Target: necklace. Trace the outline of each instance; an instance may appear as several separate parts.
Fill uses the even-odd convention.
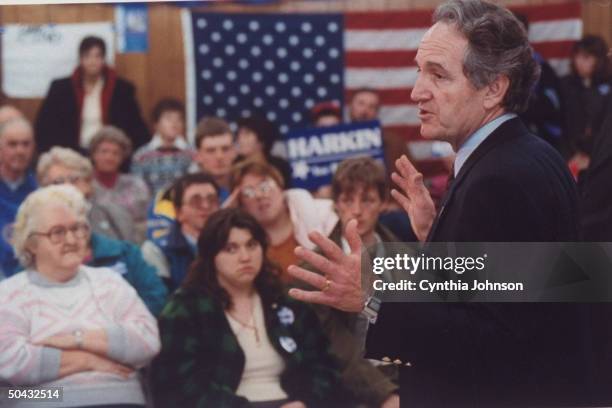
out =
[[[252,306],[250,312],[250,318],[248,322],[245,322],[239,319],[232,313],[228,311],[228,315],[235,321],[240,324],[243,328],[253,331],[254,333],[257,346],[261,345],[260,344],[260,339],[259,332],[255,323],[253,301]]]

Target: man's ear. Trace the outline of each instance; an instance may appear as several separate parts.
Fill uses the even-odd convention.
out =
[[[495,80],[488,85],[486,90],[485,97],[483,104],[485,109],[491,109],[497,106],[502,104],[504,98],[508,90],[510,82],[508,77],[505,75],[499,75]]]

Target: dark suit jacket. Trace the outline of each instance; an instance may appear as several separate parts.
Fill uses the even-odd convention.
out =
[[[433,303],[387,303],[382,305],[378,321],[368,333],[367,352],[373,358],[389,357],[410,364],[402,369],[400,374],[402,406],[435,407],[459,406],[482,407],[509,406],[557,406],[580,405],[592,399],[589,388],[592,383],[591,359],[587,357],[591,340],[589,306],[569,304]],[[443,201],[443,205],[430,233],[429,241],[454,242],[521,241],[575,241],[578,236],[578,197],[575,185],[563,161],[557,152],[545,142],[529,133],[519,119],[512,119],[501,125],[470,155]]]
[[[513,119],[504,123],[490,135],[470,156],[451,185],[442,203],[440,212],[429,234],[428,241],[441,242],[538,242],[575,241],[578,237],[578,195],[576,186],[561,156],[547,144],[530,134],[519,119]]]
[[[610,188],[610,181],[612,177],[612,98],[608,98],[608,104],[603,126],[595,139],[589,167],[579,180],[581,196],[582,211],[581,230],[582,239],[586,241],[597,241],[612,242],[612,188]]]
[[[57,145],[71,148],[80,151],[79,143],[80,123],[79,110],[76,93],[70,77],[54,80],[50,86],[48,93],[39,110],[35,126],[36,139],[38,150],[44,152]],[[135,98],[134,86],[129,82],[120,78],[116,78],[114,89],[110,100],[107,124],[123,129],[132,142],[134,150],[149,140],[149,133],[140,113],[140,109]]]

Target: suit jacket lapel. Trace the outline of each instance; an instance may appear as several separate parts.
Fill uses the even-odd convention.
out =
[[[522,134],[529,133],[519,118],[514,118],[503,123],[488,136],[472,153],[462,167],[450,186],[442,201],[442,204],[426,240],[427,242],[431,242],[435,240],[435,234],[442,220],[446,213],[446,207],[451,204],[452,199],[456,190],[465,179],[467,175],[475,164],[493,148],[507,140]]]

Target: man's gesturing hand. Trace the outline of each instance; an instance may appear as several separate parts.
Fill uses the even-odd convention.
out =
[[[362,312],[364,305],[364,296],[361,286],[361,249],[362,243],[357,230],[357,220],[350,220],[347,225],[345,232],[345,237],[349,244],[351,250],[350,254],[346,254],[331,240],[317,232],[309,233],[309,238],[319,247],[323,254],[321,255],[301,247],[296,248],[295,253],[301,259],[309,263],[323,274],[312,272],[292,264],[288,269],[289,274],[305,282],[320,290],[314,291],[307,291],[293,288],[288,292],[292,297],[305,302],[323,304],[348,312]]]
[[[395,162],[397,172],[392,173],[391,178],[398,185],[402,192],[395,189],[391,190],[391,195],[404,209],[407,213],[413,230],[420,242],[425,241],[430,230],[436,215],[436,209],[430,194],[423,182],[423,177],[412,164],[405,155],[404,155]]]

